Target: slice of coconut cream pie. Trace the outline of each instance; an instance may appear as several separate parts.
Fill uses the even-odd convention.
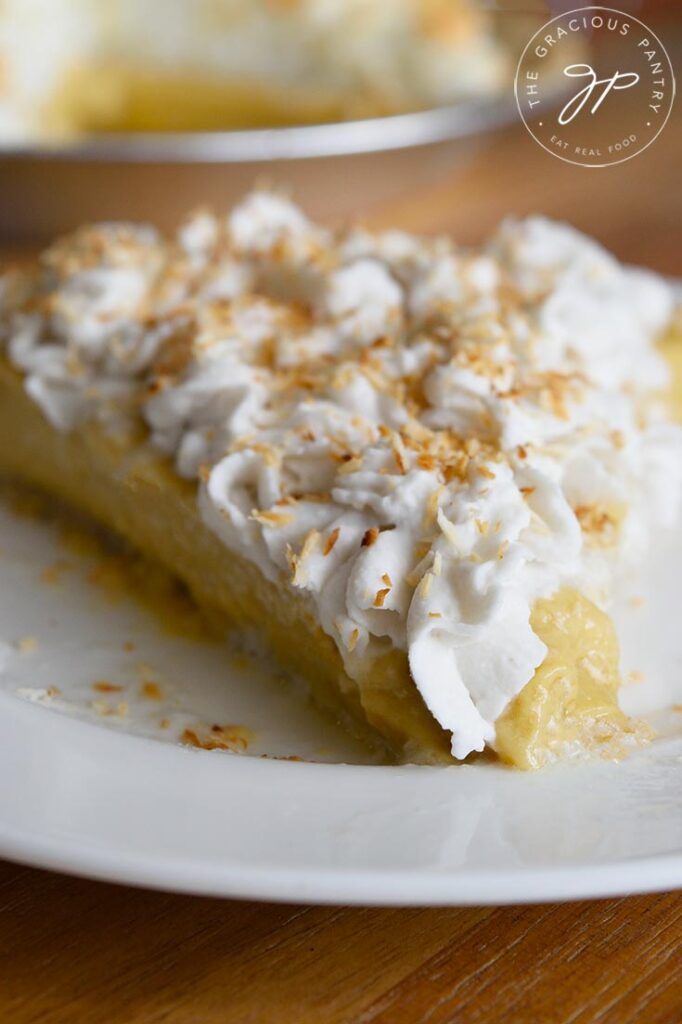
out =
[[[565,226],[538,219],[506,223],[475,253],[397,232],[327,231],[278,194],[254,193],[226,218],[198,212],[168,241],[146,226],[106,224],[83,228],[48,249],[32,270],[5,274],[2,287],[0,386],[0,468],[71,502],[171,569],[226,626],[255,631],[283,665],[306,679],[317,701],[380,740],[401,760],[446,761],[489,748],[514,765],[531,768],[572,753],[596,750],[613,757],[646,738],[647,730],[618,710],[618,645],[606,608],[618,576],[643,559],[650,536],[678,514],[682,472],[682,435],[665,404],[669,370],[656,348],[676,314],[673,290],[650,273],[624,268],[593,242]]]

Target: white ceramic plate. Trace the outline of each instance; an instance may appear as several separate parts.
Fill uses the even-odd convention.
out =
[[[161,634],[154,619],[132,601],[112,599],[86,579],[94,563],[63,549],[52,526],[16,516],[1,505],[0,514],[0,718],[0,856],[98,878],[187,892],[293,901],[393,904],[496,903],[599,896],[682,886],[682,715],[670,706],[682,701],[682,642],[678,611],[682,542],[674,535],[664,538],[636,595],[625,593],[618,614],[624,639],[624,667],[631,680],[623,695],[628,709],[654,712],[662,734],[652,746],[619,764],[596,762],[563,765],[532,775],[487,765],[440,769],[376,766],[365,750],[309,708],[299,693],[221,647]],[[185,727],[200,729],[202,723],[238,724],[254,731],[247,755],[179,747],[177,737]],[[157,681],[162,700],[142,695],[142,684]],[[105,694],[92,690],[97,679],[124,687]],[[293,755],[315,760],[312,764],[273,759]]]

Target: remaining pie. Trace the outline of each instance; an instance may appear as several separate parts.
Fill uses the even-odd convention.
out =
[[[248,633],[309,684],[316,701],[382,742],[399,760],[439,762],[489,749],[517,767],[534,767],[575,752],[597,750],[613,757],[646,738],[646,729],[618,710],[618,645],[606,608],[616,581],[645,555],[649,536],[678,515],[682,476],[681,435],[667,404],[668,369],[656,346],[675,319],[672,288],[651,273],[622,267],[600,247],[569,227],[538,218],[506,223],[475,253],[398,232],[327,231],[277,194],[258,192],[223,219],[200,211],[169,241],[147,226],[105,224],[83,228],[46,250],[34,268],[4,275],[0,321],[6,356],[0,363],[0,467],[67,500],[169,567],[222,623]]]
[[[0,137],[56,136],[81,132],[203,130],[326,121],[399,112],[437,105],[467,96],[496,93],[510,80],[510,61],[504,45],[496,37],[490,16],[471,0],[272,0],[179,0],[136,3],[99,0],[5,0],[0,7]]]

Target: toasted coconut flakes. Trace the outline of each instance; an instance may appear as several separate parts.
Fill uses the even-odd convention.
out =
[[[292,575],[291,583],[296,577],[298,562],[298,557],[289,543],[286,544],[285,553],[289,568]]]
[[[319,539],[319,532],[315,529],[311,529],[306,536],[303,543],[300,554],[297,556],[292,552],[290,546],[287,544],[287,557],[293,572],[291,582],[293,586],[302,586],[307,582],[308,576],[305,563],[315,547]]]
[[[40,575],[40,581],[49,586],[55,586],[59,584],[63,575],[71,569],[71,564],[64,560],[58,560],[45,568]]]
[[[437,518],[439,510],[439,503],[440,497],[444,489],[443,485],[439,485],[431,494],[427,502],[424,518],[424,526],[427,528],[433,525]]]
[[[141,688],[142,695],[147,699],[154,700],[162,700],[162,690],[159,684],[152,681],[144,682]]]
[[[376,527],[371,527],[365,531],[361,541],[361,547],[368,547],[373,545],[378,538],[380,530]]]
[[[204,727],[197,727],[196,729],[186,728],[180,736],[180,743],[200,749],[207,750],[222,750],[234,753],[245,753],[253,736],[252,730],[236,725],[221,725],[215,724],[208,730]]]
[[[399,472],[403,475],[407,473],[408,466],[405,457],[405,447],[399,434],[393,433],[391,440],[393,453]]]
[[[426,443],[432,437],[432,431],[421,423],[421,422],[413,416],[402,426],[403,439],[407,439],[409,437],[416,442]]]
[[[279,761],[309,763],[317,763],[317,762],[302,757],[298,755],[270,755],[264,753],[260,755],[261,759],[267,759]]]
[[[38,646],[37,638],[33,636],[26,636],[19,639],[16,645],[18,651],[23,654],[32,652],[36,650]]]
[[[336,527],[328,535],[323,548],[323,556],[328,556],[333,549],[340,535],[340,528]]]
[[[439,527],[451,546],[459,553],[460,548],[459,543],[460,539],[456,527],[445,515],[440,508],[437,515],[437,521]]]
[[[622,518],[622,510],[616,507],[612,508],[598,503],[576,506],[574,511],[583,532],[593,540],[603,544],[611,544],[617,540],[618,532]]]
[[[127,717],[129,710],[128,702],[123,701],[114,706],[103,700],[96,700],[91,703],[92,710],[101,717],[112,717],[110,716]]]
[[[319,531],[315,529],[311,529],[306,536],[303,543],[300,554],[300,560],[306,559],[310,555],[317,544],[320,536]]]
[[[317,503],[320,504],[326,504],[331,502],[332,500],[331,494],[324,492],[302,492],[291,497],[293,501]]]
[[[351,384],[356,377],[357,371],[354,366],[347,365],[343,365],[336,370],[333,375],[331,381],[331,385],[334,390],[341,390]]]
[[[355,472],[361,468],[363,464],[363,459],[361,455],[351,455],[350,454],[341,457],[341,464],[337,471],[338,475],[345,475]]]
[[[82,361],[76,352],[71,349],[67,352],[66,361],[66,369],[69,376],[76,378],[82,376],[85,371],[85,367]]]
[[[427,599],[434,578],[432,573],[428,572],[423,576],[418,588],[418,594],[423,599]]]
[[[293,522],[293,515],[273,511],[253,509],[249,518],[259,522],[264,525],[275,527],[283,526]]]
[[[464,456],[463,458],[448,462],[442,468],[443,477],[446,483],[450,483],[454,480],[464,480],[468,465],[468,457]]]
[[[265,464],[272,467],[278,465],[281,461],[281,452],[274,446],[259,442],[253,442],[247,447],[251,450],[262,456]]]
[[[111,693],[122,692],[124,688],[120,685],[112,683],[106,680],[99,680],[92,684],[92,687],[95,692],[102,693]]]
[[[253,444],[257,442],[254,435],[242,435],[233,441],[229,448],[229,452],[232,453],[250,449]]]
[[[186,728],[180,736],[180,743],[198,748],[203,748],[204,744],[193,730]],[[214,749],[214,746],[209,746],[208,749]]]

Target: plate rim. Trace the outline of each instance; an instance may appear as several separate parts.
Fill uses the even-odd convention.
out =
[[[666,852],[574,864],[473,868],[460,866],[391,868],[379,866],[328,867],[253,865],[228,854],[222,862],[215,855],[177,854],[161,859],[155,851],[126,851],[124,841],[102,846],[94,834],[86,844],[68,833],[42,834],[0,820],[0,857],[23,865],[56,871],[81,878],[188,895],[326,905],[381,906],[437,906],[508,905],[602,898],[682,889],[682,848]],[[133,753],[153,748],[157,761],[149,770],[164,768],[164,759],[202,759],[204,770],[211,756],[237,768],[235,783],[243,773],[300,776],[347,773],[364,774],[458,772],[477,766],[454,766],[445,769],[420,766],[380,766],[327,763],[294,762],[209,752],[173,745],[126,732],[120,732],[28,702],[8,692],[0,694],[0,705],[17,713],[0,714],[0,765],[2,760],[3,731],[14,728],[14,740],[29,729],[34,740],[36,721],[49,730],[80,731],[94,743],[128,746]],[[672,755],[682,766],[682,740],[675,737],[635,753],[627,760],[645,759],[655,754]],[[569,764],[547,770],[569,771],[575,767]],[[512,773],[536,780],[533,773]]]
[[[376,869],[318,869],[313,875],[294,869],[253,868],[228,864],[222,870],[201,865],[202,873],[198,875],[196,860],[176,858],[163,862],[82,847],[76,851],[67,843],[30,839],[0,828],[0,856],[9,861],[30,867],[54,871],[74,877],[170,893],[218,898],[316,905],[411,907],[502,906],[597,899],[682,890],[682,853],[667,853],[590,865],[487,871],[454,871],[430,875],[416,871]]]
[[[490,98],[461,101],[442,106],[390,115],[346,121],[264,128],[190,132],[156,132],[94,134],[71,141],[18,142],[0,146],[0,157],[4,159],[33,159],[37,161],[84,162],[110,161],[128,163],[151,162],[196,163],[265,163],[277,160],[320,158],[405,149],[464,138],[510,124],[518,116],[513,95],[501,94]]]

